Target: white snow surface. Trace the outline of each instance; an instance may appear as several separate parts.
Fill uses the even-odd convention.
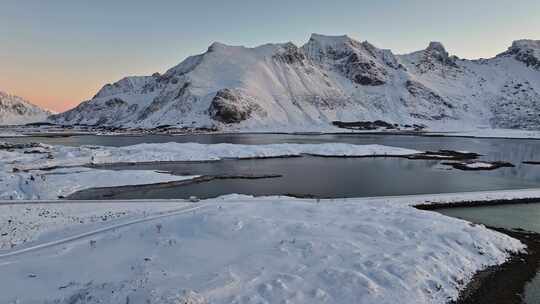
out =
[[[540,139],[540,131],[528,130],[506,129],[476,129],[472,130],[467,130],[444,132],[433,132],[429,134],[436,135],[449,136],[464,137],[487,138],[504,138],[527,139]]]
[[[204,303],[443,303],[455,298],[474,273],[489,266],[503,263],[511,253],[524,250],[524,245],[514,239],[481,226],[408,206],[413,202],[425,200],[429,196],[398,198],[327,200],[316,201],[281,197],[252,198],[247,196],[231,195],[194,204],[141,201],[136,203],[112,202],[100,204],[83,204],[0,205],[0,217],[14,219],[12,226],[24,228],[19,235],[13,234],[8,224],[1,226],[4,237],[29,241],[12,249],[0,251],[0,303],[70,303],[77,299],[89,303],[180,303],[188,298]],[[87,220],[102,213],[110,214],[104,222]],[[515,191],[507,195],[520,196]]]
[[[154,215],[173,210],[177,210],[179,206],[177,202],[155,202],[149,203],[115,202],[111,203],[105,202],[80,202],[64,201],[66,202],[44,203],[32,203],[28,204],[8,202],[0,203],[0,236],[0,252],[5,252],[9,249],[20,248],[28,244],[32,245],[37,240],[41,241],[60,237],[118,222],[120,219],[127,220]]]
[[[538,130],[540,123],[538,101],[540,97],[540,42],[529,40],[516,41],[508,50],[493,58],[477,60],[460,59],[450,55],[441,43],[433,42],[425,49],[411,54],[397,55],[388,50],[378,48],[367,42],[359,42],[347,36],[327,36],[315,34],[300,48],[291,43],[267,44],[253,48],[214,43],[202,54],[190,57],[162,74],[156,73],[151,76],[127,77],[113,84],[107,84],[90,100],[71,110],[50,118],[55,123],[150,128],[161,126],[192,127],[214,127],[229,131],[332,131],[340,130],[332,126],[332,121],[373,121],[378,119],[397,124],[424,124],[431,130],[444,130],[451,126],[458,129],[473,129],[481,127]]]
[[[77,147],[42,145],[38,148],[33,148],[29,150],[40,150],[42,154],[22,154],[18,152],[0,151],[0,161],[20,169],[35,169],[60,166],[78,166],[92,164],[183,161],[213,161],[230,158],[239,159],[254,158],[299,156],[303,154],[322,156],[338,156],[359,157],[382,156],[404,156],[422,153],[416,150],[380,145],[359,145],[340,143],[308,144],[278,144],[256,145],[223,144],[171,143],[147,144],[142,144],[120,147],[96,146],[83,146]]]
[[[279,144],[257,145],[219,144],[177,143],[170,143],[162,144],[142,144],[114,149],[107,148],[108,153],[99,154],[94,160],[99,163],[122,162],[174,161],[210,161],[230,158],[241,159],[249,158],[282,157],[298,156],[305,154],[325,156],[367,157],[376,155],[397,156],[403,156],[415,154],[421,152],[416,150],[373,144],[374,145],[359,145],[340,143],[310,144]]]
[[[17,125],[45,121],[53,113],[47,110],[41,108],[20,97],[0,91],[0,125]]]
[[[495,165],[493,163],[483,162],[473,162],[469,163],[466,163],[465,166],[469,168],[493,168]]]
[[[0,173],[1,178],[0,185],[0,200],[47,200],[63,198],[78,191],[91,188],[124,186],[131,185],[140,185],[162,183],[192,179],[197,176],[177,176],[169,174],[147,170],[125,170],[121,171],[111,170],[100,170],[82,167],[72,167],[50,170],[34,170],[30,172],[20,172],[14,173],[4,172]]]

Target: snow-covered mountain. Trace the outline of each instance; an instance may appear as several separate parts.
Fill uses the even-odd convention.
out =
[[[304,46],[298,47],[291,43],[268,44],[253,48],[213,43],[204,54],[190,57],[162,74],[156,73],[151,76],[127,77],[113,84],[107,84],[90,100],[69,111],[52,117],[52,121],[61,124],[79,124],[132,127],[154,127],[166,125],[189,127],[217,127],[223,129],[252,130],[306,130],[329,127],[333,121],[349,122],[382,120],[400,124],[423,124],[433,129],[478,127],[540,129],[540,41],[524,40],[517,41],[505,52],[491,59],[467,60],[450,56],[441,43],[433,42],[424,50],[404,55],[394,55],[391,50],[380,49],[367,42],[360,42],[345,36],[326,36],[314,34]]]
[[[48,116],[50,116],[52,113],[37,106],[20,97],[0,91],[0,125],[15,125],[39,122],[46,121]]]

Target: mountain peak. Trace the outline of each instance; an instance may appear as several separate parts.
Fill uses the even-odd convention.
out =
[[[500,57],[512,57],[518,61],[522,62],[528,66],[533,68],[540,69],[540,40],[523,39],[514,41],[507,51],[502,53],[497,56]]]
[[[21,97],[8,93],[4,91],[0,90],[0,102],[11,102],[9,103],[18,102],[27,104],[31,104],[30,102]]]
[[[323,41],[336,41],[353,40],[347,35],[327,35],[315,33],[312,33],[310,37],[310,40]]]
[[[508,49],[529,49],[540,50],[540,40],[524,39],[519,40],[513,41],[512,46]]]
[[[529,53],[531,54],[540,52],[540,40],[524,39],[520,39],[522,40],[517,40],[513,41],[510,47],[508,47],[507,51],[504,52],[498,55],[499,56],[511,55],[515,55],[519,53]]]
[[[430,58],[441,63],[445,65],[454,66],[455,66],[455,58],[450,56],[444,46],[441,42],[438,42],[432,41],[425,50],[424,53],[426,56],[426,58]]]
[[[333,48],[354,42],[355,42],[355,40],[346,35],[325,35],[313,33],[310,38],[308,44],[312,44],[315,43],[319,45],[323,48],[331,47]]]
[[[228,45],[224,43],[215,41],[208,47],[208,52],[211,52],[224,49],[230,48],[234,48],[234,46]]]
[[[428,51],[434,51],[438,52],[442,54],[448,54],[444,46],[441,42],[433,41],[431,42],[430,42],[427,48]]]
[[[6,92],[0,91],[0,125],[24,124],[29,123],[44,121],[48,116],[52,114],[51,112],[43,109],[18,96],[10,94]]]

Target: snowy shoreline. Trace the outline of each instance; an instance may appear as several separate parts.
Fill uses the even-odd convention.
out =
[[[64,198],[77,191],[90,188],[152,184],[175,182],[197,178],[197,176],[178,176],[163,172],[136,170],[123,170],[119,171],[96,169],[91,166],[105,164],[183,161],[193,162],[204,161],[216,161],[226,159],[241,159],[283,157],[295,157],[305,155],[312,155],[334,157],[402,157],[421,153],[415,150],[378,145],[358,145],[334,143],[322,144],[280,144],[258,145],[214,144],[182,143],[145,144],[121,147],[87,146],[73,147],[39,144],[11,144],[5,143],[0,146],[0,199],[53,199]]]
[[[28,240],[7,251],[0,249],[0,271],[11,274],[14,282],[1,285],[9,292],[0,297],[7,301],[17,299],[17,283],[34,288],[33,294],[40,299],[67,299],[77,294],[89,294],[98,301],[113,302],[124,301],[127,296],[132,300],[157,299],[183,295],[185,290],[212,303],[249,302],[261,298],[271,302],[286,300],[302,303],[325,302],[348,303],[354,299],[362,299],[364,303],[443,303],[455,298],[477,272],[487,267],[504,263],[514,254],[523,252],[525,248],[519,241],[484,227],[412,207],[424,203],[438,204],[476,199],[508,199],[540,197],[540,189],[350,199],[316,200],[281,197],[252,197],[240,195],[230,195],[193,204],[182,200],[92,203],[86,202],[38,203],[0,206],[0,210],[7,208],[0,216],[16,218],[21,228],[19,238]],[[69,269],[70,259],[83,260],[106,257],[108,267],[97,272],[85,267],[76,275]],[[114,276],[124,265],[147,270]],[[131,222],[129,229],[120,227],[95,234],[90,231]],[[141,223],[137,220],[168,213],[172,215]],[[64,267],[59,277],[49,275],[53,267]],[[173,215],[176,211],[192,207],[200,208],[181,215]],[[62,239],[84,234],[81,239],[54,244]],[[140,248],[132,252],[113,253],[120,248]],[[100,213],[108,214],[107,220],[91,221],[100,218]],[[70,288],[57,289],[69,282],[74,282]],[[39,279],[43,276],[48,277],[47,283]],[[139,292],[133,293],[131,288],[136,286]],[[162,268],[167,273],[158,276]],[[137,285],[142,278],[146,283]],[[217,249],[219,256],[213,254]]]
[[[353,299],[362,299],[366,303],[389,303],[402,299],[410,299],[408,303],[446,303],[448,299],[456,299],[460,291],[476,272],[489,266],[502,264],[514,253],[523,252],[524,246],[519,241],[485,228],[435,213],[416,209],[410,206],[419,202],[492,197],[518,197],[540,195],[540,189],[492,193],[475,193],[446,195],[324,200],[295,199],[284,197],[254,197],[234,195],[203,201],[197,204],[175,201],[147,203],[121,202],[97,203],[0,205],[1,209],[8,208],[1,216],[9,215],[18,220],[22,227],[40,227],[36,230],[21,229],[20,233],[30,241],[5,252],[22,251],[0,259],[0,270],[13,280],[36,289],[33,293],[41,299],[65,299],[82,292],[106,302],[116,302],[130,296],[132,300],[161,298],[183,293],[178,288],[194,293],[212,303],[247,302],[268,297],[267,301],[289,300],[302,303],[323,302],[349,303]],[[38,246],[87,231],[191,207],[201,208],[185,214],[161,218],[157,221],[134,224],[127,229],[110,230],[58,246],[43,248]],[[113,256],[106,261],[110,269],[97,268],[105,273],[97,273],[85,266],[82,277],[62,272],[60,277],[50,277],[48,269],[60,263],[67,268],[71,257],[79,260],[94,259],[102,255]],[[146,269],[149,273],[113,275],[126,263]],[[17,287],[8,282],[1,282],[8,293],[0,297],[7,301],[15,299]],[[135,294],[120,285],[134,286],[141,277],[147,282]],[[101,211],[120,216],[101,222],[87,219],[98,218]],[[113,254],[117,247],[143,247],[132,253]],[[163,277],[150,275],[165,266],[167,275]],[[60,290],[53,286],[72,282],[72,287]],[[214,256],[212,248],[219,248],[220,256]],[[40,276],[49,276],[47,282],[40,280]],[[86,280],[96,280],[90,285],[86,285]],[[413,288],[403,288],[414,281]],[[26,267],[15,266],[24,261]],[[88,251],[88,246],[99,248]],[[29,279],[27,271],[35,277]],[[233,281],[236,288],[230,288]]]
[[[60,126],[48,126],[44,128],[29,126],[18,126],[4,127],[0,128],[0,138],[29,137],[88,136],[145,136],[158,135],[181,136],[206,135],[244,135],[253,134],[258,135],[272,134],[295,135],[378,135],[382,136],[389,135],[422,136],[474,138],[524,139],[535,140],[540,140],[540,131],[536,130],[508,129],[495,129],[483,128],[471,129],[443,128],[430,128],[420,131],[387,129],[369,130],[352,130],[339,128],[334,126],[329,125],[316,128],[301,128],[297,129],[289,127],[285,128],[249,129],[200,130],[170,129],[123,129],[112,131],[106,131],[107,128],[100,128],[94,129],[86,127],[73,128],[64,128]]]

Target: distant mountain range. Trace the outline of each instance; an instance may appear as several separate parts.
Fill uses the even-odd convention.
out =
[[[0,91],[0,125],[16,125],[46,121],[47,117],[53,114],[52,112],[41,108],[20,97]]]
[[[378,48],[368,42],[359,42],[347,36],[328,36],[313,34],[307,43],[300,48],[292,43],[268,44],[253,48],[213,43],[205,53],[190,57],[162,74],[156,73],[150,76],[126,77],[113,84],[107,84],[91,99],[68,111],[51,117],[52,122],[71,125],[76,124],[129,127],[156,127],[169,125],[180,127],[215,127],[228,130],[301,130],[323,129],[335,122],[383,121],[392,124],[408,125],[419,124],[434,129],[476,127],[540,129],[540,41],[528,40],[515,41],[506,51],[490,59],[468,60],[449,55],[441,43],[432,42],[426,49],[405,55],[396,55],[392,51]]]

